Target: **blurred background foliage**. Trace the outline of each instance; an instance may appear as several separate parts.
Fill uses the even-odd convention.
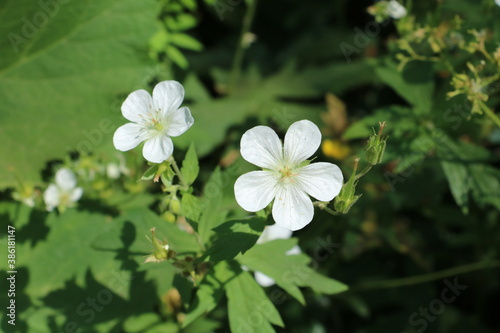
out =
[[[16,1],[0,0],[0,134],[2,158],[0,162],[2,258],[6,258],[6,224],[17,227],[17,332],[104,332],[229,332],[226,302],[220,302],[213,312],[181,329],[187,303],[171,290],[175,278],[173,266],[142,263],[152,246],[145,236],[154,225],[177,251],[188,251],[197,246],[187,233],[178,233],[177,218],[157,185],[136,181],[146,168],[138,150],[127,154],[122,162],[112,146],[112,132],[124,122],[119,108],[129,92],[142,88],[149,90],[160,80],[174,79],[183,83],[196,124],[184,135],[174,140],[178,157],[194,142],[200,161],[200,176],[194,185],[201,190],[215,167],[220,166],[224,175],[218,183],[225,197],[216,207],[234,219],[243,216],[231,194],[237,171],[252,169],[238,158],[239,139],[246,130],[258,124],[269,124],[282,135],[295,120],[310,119],[323,129],[324,139],[319,159],[339,164],[347,179],[357,156],[363,157],[366,139],[381,120],[387,122],[386,134],[390,136],[383,162],[362,179],[356,192],[363,195],[347,216],[332,217],[318,210],[314,222],[295,234],[303,251],[310,255],[315,269],[350,286],[350,291],[330,297],[305,289],[305,307],[275,286],[265,289],[282,316],[286,329],[276,328],[278,332],[499,332],[500,325],[495,304],[499,304],[500,132],[494,110],[499,107],[500,8],[491,0],[402,1],[409,15],[399,20],[382,19],[378,22],[367,12],[373,1],[322,0],[300,1],[186,0]],[[53,174],[54,167],[63,164],[75,170],[86,193],[77,207],[62,214],[44,212],[39,194]],[[448,283],[468,286],[453,301],[436,308]],[[118,179],[111,179],[102,168],[111,163],[123,163],[128,171]],[[18,201],[33,197],[37,206],[31,208]],[[6,293],[1,292],[1,311],[5,311]],[[1,330],[11,329],[2,315]],[[5,282],[6,272],[2,269],[0,278]]]

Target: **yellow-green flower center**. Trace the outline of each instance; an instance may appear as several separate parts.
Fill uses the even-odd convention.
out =
[[[287,166],[285,166],[279,170],[281,177],[281,181],[284,182],[293,182],[293,180],[292,176],[296,176],[297,175],[293,173],[291,168]]]
[[[159,122],[156,122],[154,125],[155,129],[159,131],[162,131],[164,129],[164,125]]]

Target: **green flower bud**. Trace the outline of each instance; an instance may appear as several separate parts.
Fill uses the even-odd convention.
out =
[[[369,138],[368,143],[365,149],[365,156],[366,160],[369,164],[374,165],[381,163],[386,147],[386,143],[388,136],[382,136],[382,132],[386,125],[386,122],[380,122],[379,124],[380,126],[378,134],[374,134]]]
[[[180,214],[181,210],[181,205],[180,200],[176,197],[178,196],[175,196],[171,198],[169,205],[169,210],[174,214]]]
[[[145,262],[159,262],[173,258],[176,254],[175,251],[173,251],[169,249],[169,245],[157,239],[155,235],[155,229],[154,227],[150,230],[152,234],[152,243],[154,248],[153,253],[149,256],[147,257]]]
[[[355,161],[354,169],[349,179],[343,186],[339,194],[335,199],[334,204],[334,209],[339,213],[343,214],[347,214],[351,208],[362,195],[355,195],[355,189],[358,182],[356,179],[356,172],[359,160],[359,157]]]

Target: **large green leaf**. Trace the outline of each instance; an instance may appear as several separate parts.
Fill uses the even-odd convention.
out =
[[[284,324],[277,310],[264,291],[256,282],[250,274],[238,267],[233,267],[239,273],[226,284],[226,291],[228,299],[228,310],[230,326],[232,332],[253,332],[258,333],[275,332],[271,324],[277,325],[283,327]]]
[[[253,270],[261,272],[274,279],[278,285],[304,305],[305,301],[298,287],[309,287],[319,293],[334,294],[346,291],[348,287],[340,282],[317,273],[308,266],[310,262],[310,258],[304,254],[296,255],[288,255],[285,253],[298,243],[294,238],[285,240],[281,239],[261,244],[255,246],[242,255],[237,258],[239,262]]]
[[[11,169],[25,180],[36,182],[40,181],[38,173],[48,159],[62,158],[67,150],[92,151],[101,146],[112,147],[111,137],[118,124],[125,123],[118,109],[124,97],[139,86],[143,88],[152,77],[158,73],[147,57],[147,40],[155,30],[156,2],[152,0],[138,1],[131,0],[73,1],[40,1],[21,0],[4,2],[0,7],[0,35],[4,36],[0,41],[0,140],[3,144],[0,166],[0,186],[13,185],[14,179]]]

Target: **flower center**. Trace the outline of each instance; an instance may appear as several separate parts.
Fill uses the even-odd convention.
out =
[[[293,173],[290,167],[286,166],[279,170],[281,177],[280,181],[283,182],[289,183],[291,182],[293,183],[294,181],[292,176],[296,176],[297,175]]]
[[[154,123],[154,126],[156,130],[161,131],[164,129],[164,125],[162,123],[158,122],[154,122],[156,121],[152,122]]]

